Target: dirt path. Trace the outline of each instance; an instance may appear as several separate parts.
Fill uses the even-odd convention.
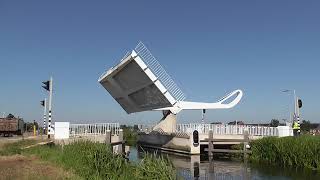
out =
[[[50,180],[57,179],[81,179],[72,173],[55,166],[47,162],[44,162],[35,157],[28,157],[20,155],[16,155],[12,156],[0,156],[0,180],[13,180],[20,179],[25,180],[30,179],[34,180],[35,179],[46,179]]]

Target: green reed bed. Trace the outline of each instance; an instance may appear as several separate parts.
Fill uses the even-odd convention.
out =
[[[253,141],[251,144],[252,154],[249,159],[256,162],[264,162],[277,164],[283,166],[288,166],[300,168],[304,168],[316,170],[320,171],[320,136],[314,136],[304,135],[299,137],[284,137],[280,138],[274,137],[268,137]]]
[[[134,163],[126,162],[124,158],[118,155],[113,154],[108,146],[104,144],[89,142],[91,141],[79,141],[72,144],[66,145],[62,148],[61,146],[42,146],[34,147],[26,150],[22,153],[39,156],[42,160],[47,160],[55,163],[65,168],[73,171],[78,175],[86,179],[176,179],[176,173],[171,163],[165,157],[154,157],[156,156],[148,153],[140,163]]]

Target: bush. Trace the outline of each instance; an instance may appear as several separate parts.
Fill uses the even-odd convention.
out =
[[[320,137],[305,135],[298,137],[285,137],[281,138],[273,137],[268,137],[253,141],[251,144],[252,154],[249,158],[253,161],[258,161],[278,164],[282,166],[290,166],[302,168],[315,169],[320,170]]]

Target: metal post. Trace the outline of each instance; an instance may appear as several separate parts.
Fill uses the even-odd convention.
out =
[[[46,111],[47,107],[47,100],[45,97],[44,102],[44,114],[43,121],[44,119],[43,124],[43,134],[47,135],[45,134],[47,134],[46,129],[46,121],[47,109]]]
[[[53,83],[53,79],[54,78],[50,77],[50,84],[49,89],[50,87],[49,94],[49,107],[48,122],[48,137],[50,140],[50,136],[52,133],[51,122],[52,118],[51,120],[52,116],[52,97]]]
[[[296,94],[295,90],[293,90],[294,96],[294,112],[295,118],[297,116],[297,105],[296,98]],[[296,120],[297,119],[295,119],[295,120]]]

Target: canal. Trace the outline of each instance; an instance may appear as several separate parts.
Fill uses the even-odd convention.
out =
[[[166,156],[170,159],[177,170],[177,175],[185,179],[209,179],[244,180],[250,179],[257,180],[300,180],[311,179],[313,180],[320,179],[320,175],[318,172],[309,170],[300,170],[292,168],[285,168],[263,164],[253,164],[235,160],[231,160],[230,158],[223,158],[217,159],[216,157],[213,161],[209,162],[208,158],[204,156],[185,156],[170,154],[166,154],[162,153],[162,155]],[[143,157],[144,151],[139,150],[135,147],[130,147],[130,154],[129,158],[131,162],[138,162]],[[152,151],[148,150],[149,152],[153,153]]]

